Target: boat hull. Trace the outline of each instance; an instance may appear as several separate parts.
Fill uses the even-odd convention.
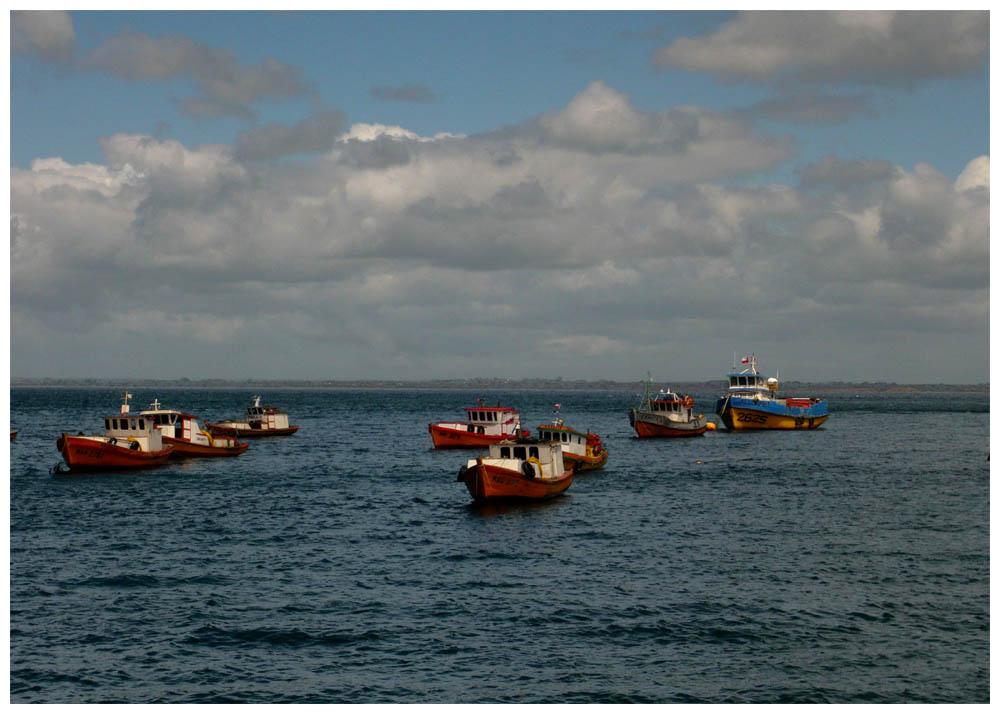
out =
[[[586,456],[577,454],[567,451],[563,452],[564,465],[569,469],[570,467],[576,473],[601,469],[607,464],[609,453],[605,448],[598,456]]]
[[[169,458],[172,447],[156,451],[144,451],[83,437],[72,437],[64,433],[57,441],[57,447],[70,470],[84,471],[103,470],[124,470],[149,468],[161,465]]]
[[[828,419],[825,402],[812,403],[809,407],[789,406],[781,400],[754,405],[750,400],[723,399],[718,400],[717,413],[728,430],[734,431],[751,430],[805,430],[818,428]]]
[[[473,466],[465,469],[460,478],[465,484],[474,500],[478,502],[487,502],[519,500],[540,500],[554,497],[564,492],[573,481],[573,469],[568,469],[557,479],[526,478],[522,473],[480,462]]]
[[[706,432],[708,423],[706,418],[702,416],[696,417],[689,421],[683,422],[670,420],[658,414],[647,412],[643,412],[633,409],[630,413],[630,421],[639,438],[659,438],[690,437],[702,435]]]
[[[248,424],[218,424],[206,423],[205,426],[212,434],[225,435],[235,435],[239,437],[255,438],[275,436],[286,436],[294,434],[299,428],[298,426],[291,426],[283,428],[265,428],[267,427],[256,428],[252,427]]]
[[[428,425],[435,449],[453,449],[474,448],[488,446],[509,439],[514,438],[514,434],[502,434],[496,435],[482,434],[443,427],[433,423]]]
[[[238,443],[233,446],[212,446],[194,443],[185,440],[162,436],[163,442],[172,445],[170,458],[205,457],[220,457],[237,456],[246,451],[249,446],[249,443]]]

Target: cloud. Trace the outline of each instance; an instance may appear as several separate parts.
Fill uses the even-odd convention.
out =
[[[10,16],[11,42],[11,51],[18,54],[33,55],[47,61],[60,62],[68,60],[75,51],[75,32],[72,19],[67,11],[12,11]]]
[[[875,117],[869,103],[869,97],[862,95],[838,96],[808,95],[785,96],[759,102],[740,113],[749,118],[760,119],[797,124],[839,124],[858,116]]]
[[[807,364],[821,350],[857,366],[845,345],[863,350],[888,338],[934,342],[945,330],[975,365],[985,327],[989,285],[989,156],[974,158],[955,182],[925,164],[909,170],[878,160],[844,161],[832,156],[800,169],[798,185],[733,180],[791,157],[783,142],[750,131],[749,123],[693,106],[646,113],[609,86],[586,87],[567,107],[502,131],[466,137],[423,137],[401,127],[356,124],[337,135],[330,149],[293,163],[243,160],[239,144],[192,146],[149,136],[120,134],[104,139],[105,164],[72,164],[53,157],[11,171],[12,373],[43,370],[64,351],[77,357],[69,369],[96,363],[87,356],[107,344],[160,344],[162,355],[125,350],[141,372],[204,374],[205,364],[220,365],[219,376],[398,376],[551,375],[624,378],[665,362],[688,371],[671,379],[703,379],[723,370],[734,346],[769,335],[769,343]],[[298,144],[299,124],[242,143],[272,158]],[[679,113],[695,119],[679,150],[671,121]],[[266,366],[253,356],[261,341],[274,348]],[[317,122],[325,147],[337,117]],[[718,356],[718,371],[705,365]]]
[[[417,103],[427,103],[435,100],[439,97],[435,93],[423,84],[404,84],[397,87],[376,86],[371,88],[371,95],[374,99],[389,101]]]
[[[800,12],[743,12],[708,36],[678,39],[653,54],[652,61],[655,66],[710,72],[725,80],[833,82],[846,82],[865,85],[910,86],[924,81],[983,72],[989,48],[989,15],[985,12],[894,11]]]
[[[300,68],[269,58],[255,66],[244,66],[234,53],[207,46],[185,37],[152,37],[139,33],[127,33],[107,40],[88,54],[81,63],[84,68],[101,71],[132,81],[163,81],[175,78],[191,79],[200,93],[198,97],[182,101],[179,105],[193,115],[216,117],[226,115],[246,116],[250,111],[247,105],[257,101],[295,99],[306,95],[313,90]]]
[[[271,124],[241,132],[237,138],[234,148],[234,155],[239,160],[251,160],[272,159],[287,155],[327,152],[332,148],[336,139],[341,133],[347,118],[341,111],[328,111],[310,116],[293,126],[289,127],[277,124]]]

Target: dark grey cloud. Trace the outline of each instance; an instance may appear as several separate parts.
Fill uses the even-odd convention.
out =
[[[346,125],[346,117],[342,112],[334,110],[310,116],[293,126],[270,124],[239,133],[234,146],[234,155],[237,160],[262,160],[278,158],[282,156],[326,152],[332,149],[337,136],[342,133]]]
[[[796,170],[803,188],[833,187],[838,190],[845,191],[854,189],[867,190],[869,185],[875,182],[885,183],[895,174],[895,168],[889,161],[870,159],[843,161],[834,156],[828,156],[817,162],[800,167]]]
[[[246,115],[249,110],[246,106],[256,101],[295,99],[306,95],[313,89],[300,68],[269,58],[254,66],[245,66],[234,53],[205,45],[185,37],[153,37],[138,33],[127,33],[107,40],[81,60],[84,68],[101,71],[133,81],[162,81],[179,77],[190,79],[201,95],[183,102],[181,106],[197,116]]]
[[[653,54],[652,61],[655,66],[710,72],[726,80],[770,81],[843,82],[866,85],[910,86],[923,81],[984,72],[989,49],[989,13],[978,11],[909,11],[887,12],[865,11],[824,12],[746,11],[707,36],[678,39]]]
[[[874,117],[875,113],[870,104],[870,97],[866,95],[839,96],[807,94],[803,95],[786,95],[778,98],[761,101],[749,107],[741,113],[748,118],[759,119],[798,124],[833,124],[842,123],[859,116]]]
[[[69,60],[75,52],[75,32],[71,16],[65,11],[12,11],[10,15],[11,51],[18,54],[33,55],[50,62],[63,62]]]
[[[398,87],[376,86],[371,88],[371,97],[379,100],[414,103],[426,103],[434,101],[439,98],[433,91],[423,84],[404,84]]]

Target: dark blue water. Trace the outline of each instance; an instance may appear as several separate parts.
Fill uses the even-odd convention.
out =
[[[10,447],[10,685],[12,702],[575,702],[987,702],[989,698],[989,399],[987,395],[834,396],[826,428],[813,432],[731,434],[723,431],[689,440],[634,440],[625,413],[639,399],[627,393],[522,392],[482,394],[517,406],[531,429],[550,418],[556,401],[569,425],[601,434],[612,453],[606,470],[579,475],[565,496],[543,504],[475,507],[455,475],[469,452],[432,452],[427,422],[458,417],[480,393],[413,391],[266,391],[265,401],[286,408],[299,434],[256,442],[238,459],[190,460],[143,473],[51,476],[60,432],[98,432],[103,415],[117,412],[119,391],[94,389],[11,389],[11,423],[22,431]],[[213,421],[242,415],[252,392],[134,389],[133,410],[155,399]],[[701,394],[695,405],[708,414],[716,394]]]

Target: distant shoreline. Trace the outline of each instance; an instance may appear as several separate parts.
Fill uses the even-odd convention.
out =
[[[208,379],[197,380],[183,379],[61,379],[47,378],[37,379],[15,378],[10,381],[10,388],[70,388],[147,389],[224,389],[234,391],[280,389],[345,390],[521,391],[636,391],[642,389],[642,381],[620,382],[601,380],[524,379],[412,380],[245,380],[239,381]],[[801,391],[818,394],[849,393],[964,393],[990,394],[990,383],[970,384],[905,384],[881,382],[837,382],[821,383],[788,381],[781,383],[781,392]],[[723,379],[698,382],[654,382],[654,388],[669,387],[683,393],[721,391]]]

